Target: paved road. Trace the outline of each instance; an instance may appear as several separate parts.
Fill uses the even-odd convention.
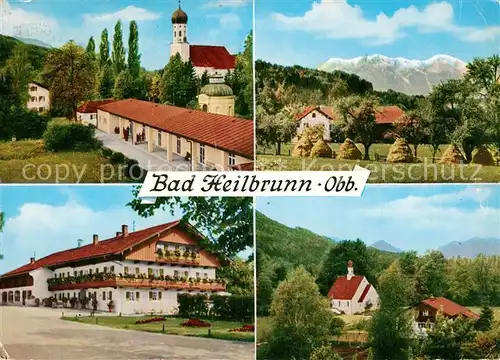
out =
[[[96,130],[96,138],[102,141],[104,146],[114,151],[123,153],[128,158],[137,160],[142,168],[149,171],[190,171],[190,163],[179,157],[176,155],[174,161],[170,162],[166,161],[166,152],[160,152],[151,153],[147,152],[145,144],[142,146],[134,145],[127,143],[114,134],[108,134],[102,131]]]
[[[115,329],[60,320],[62,309],[35,308],[21,307],[0,307],[0,341],[11,358],[15,360],[55,360],[140,359],[197,360],[201,359],[208,360],[254,360],[254,344],[200,338],[166,335]],[[64,309],[65,313],[69,313],[68,309]]]

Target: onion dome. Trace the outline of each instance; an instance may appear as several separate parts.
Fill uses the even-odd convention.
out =
[[[188,17],[186,13],[179,7],[172,15],[172,24],[187,24],[188,20]]]
[[[200,94],[204,94],[208,96],[233,96],[233,92],[231,88],[231,87],[226,84],[222,83],[209,83],[201,88],[200,93]]]

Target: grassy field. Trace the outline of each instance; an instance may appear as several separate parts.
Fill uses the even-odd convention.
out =
[[[492,307],[491,309],[493,310],[494,316],[494,320],[500,322],[500,307]],[[468,307],[469,309],[477,314],[481,314],[481,307]]]
[[[0,142],[0,182],[5,183],[74,183],[78,181],[82,183],[118,182],[127,181],[122,176],[117,166],[111,164],[98,151],[90,152],[64,152],[54,153],[46,151],[42,140],[25,140],[12,142]]]
[[[107,316],[97,317],[64,317],[65,320],[116,328],[157,333],[162,333],[163,324],[165,328],[164,334],[200,337],[210,337],[225,340],[254,342],[255,336],[253,332],[230,332],[229,330],[242,327],[242,323],[226,321],[216,321],[208,320],[211,324],[211,328],[200,328],[183,327],[179,325],[187,319],[174,317],[168,317],[165,321],[142,324],[135,324],[136,321],[151,318],[150,316],[130,317]],[[209,335],[208,329],[211,331],[211,335]]]

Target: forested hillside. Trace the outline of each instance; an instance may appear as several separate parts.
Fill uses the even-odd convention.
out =
[[[36,45],[26,44],[17,39],[8,36],[0,35],[0,68],[6,65],[8,59],[13,57],[16,48],[20,47],[26,49],[27,58],[33,69],[37,72],[41,71],[44,65],[44,61],[46,56],[50,49]]]

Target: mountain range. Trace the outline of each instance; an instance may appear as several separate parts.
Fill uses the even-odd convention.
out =
[[[390,89],[410,95],[426,95],[431,91],[432,87],[442,82],[452,79],[458,79],[462,77],[466,70],[466,62],[451,56],[442,54],[433,56],[426,60],[413,60],[399,57],[395,58],[391,58],[383,55],[376,54],[351,59],[331,58],[326,62],[320,65],[317,69],[329,72],[337,70],[357,75],[362,78],[372,83],[375,90],[381,91],[385,91]]]
[[[41,47],[48,48],[52,48],[52,46],[39,40],[30,38],[24,38],[15,36],[14,38],[24,43],[24,44],[40,46]]]
[[[394,253],[399,253],[403,252],[403,250],[394,246],[383,240],[381,240],[369,245],[372,247],[382,251]]]
[[[480,254],[483,254],[491,256],[494,255],[500,255],[500,239],[496,238],[482,238],[476,237],[462,242],[454,241],[449,243],[439,248],[439,249],[443,254],[446,258],[456,257],[461,256],[459,257],[473,258]]]

